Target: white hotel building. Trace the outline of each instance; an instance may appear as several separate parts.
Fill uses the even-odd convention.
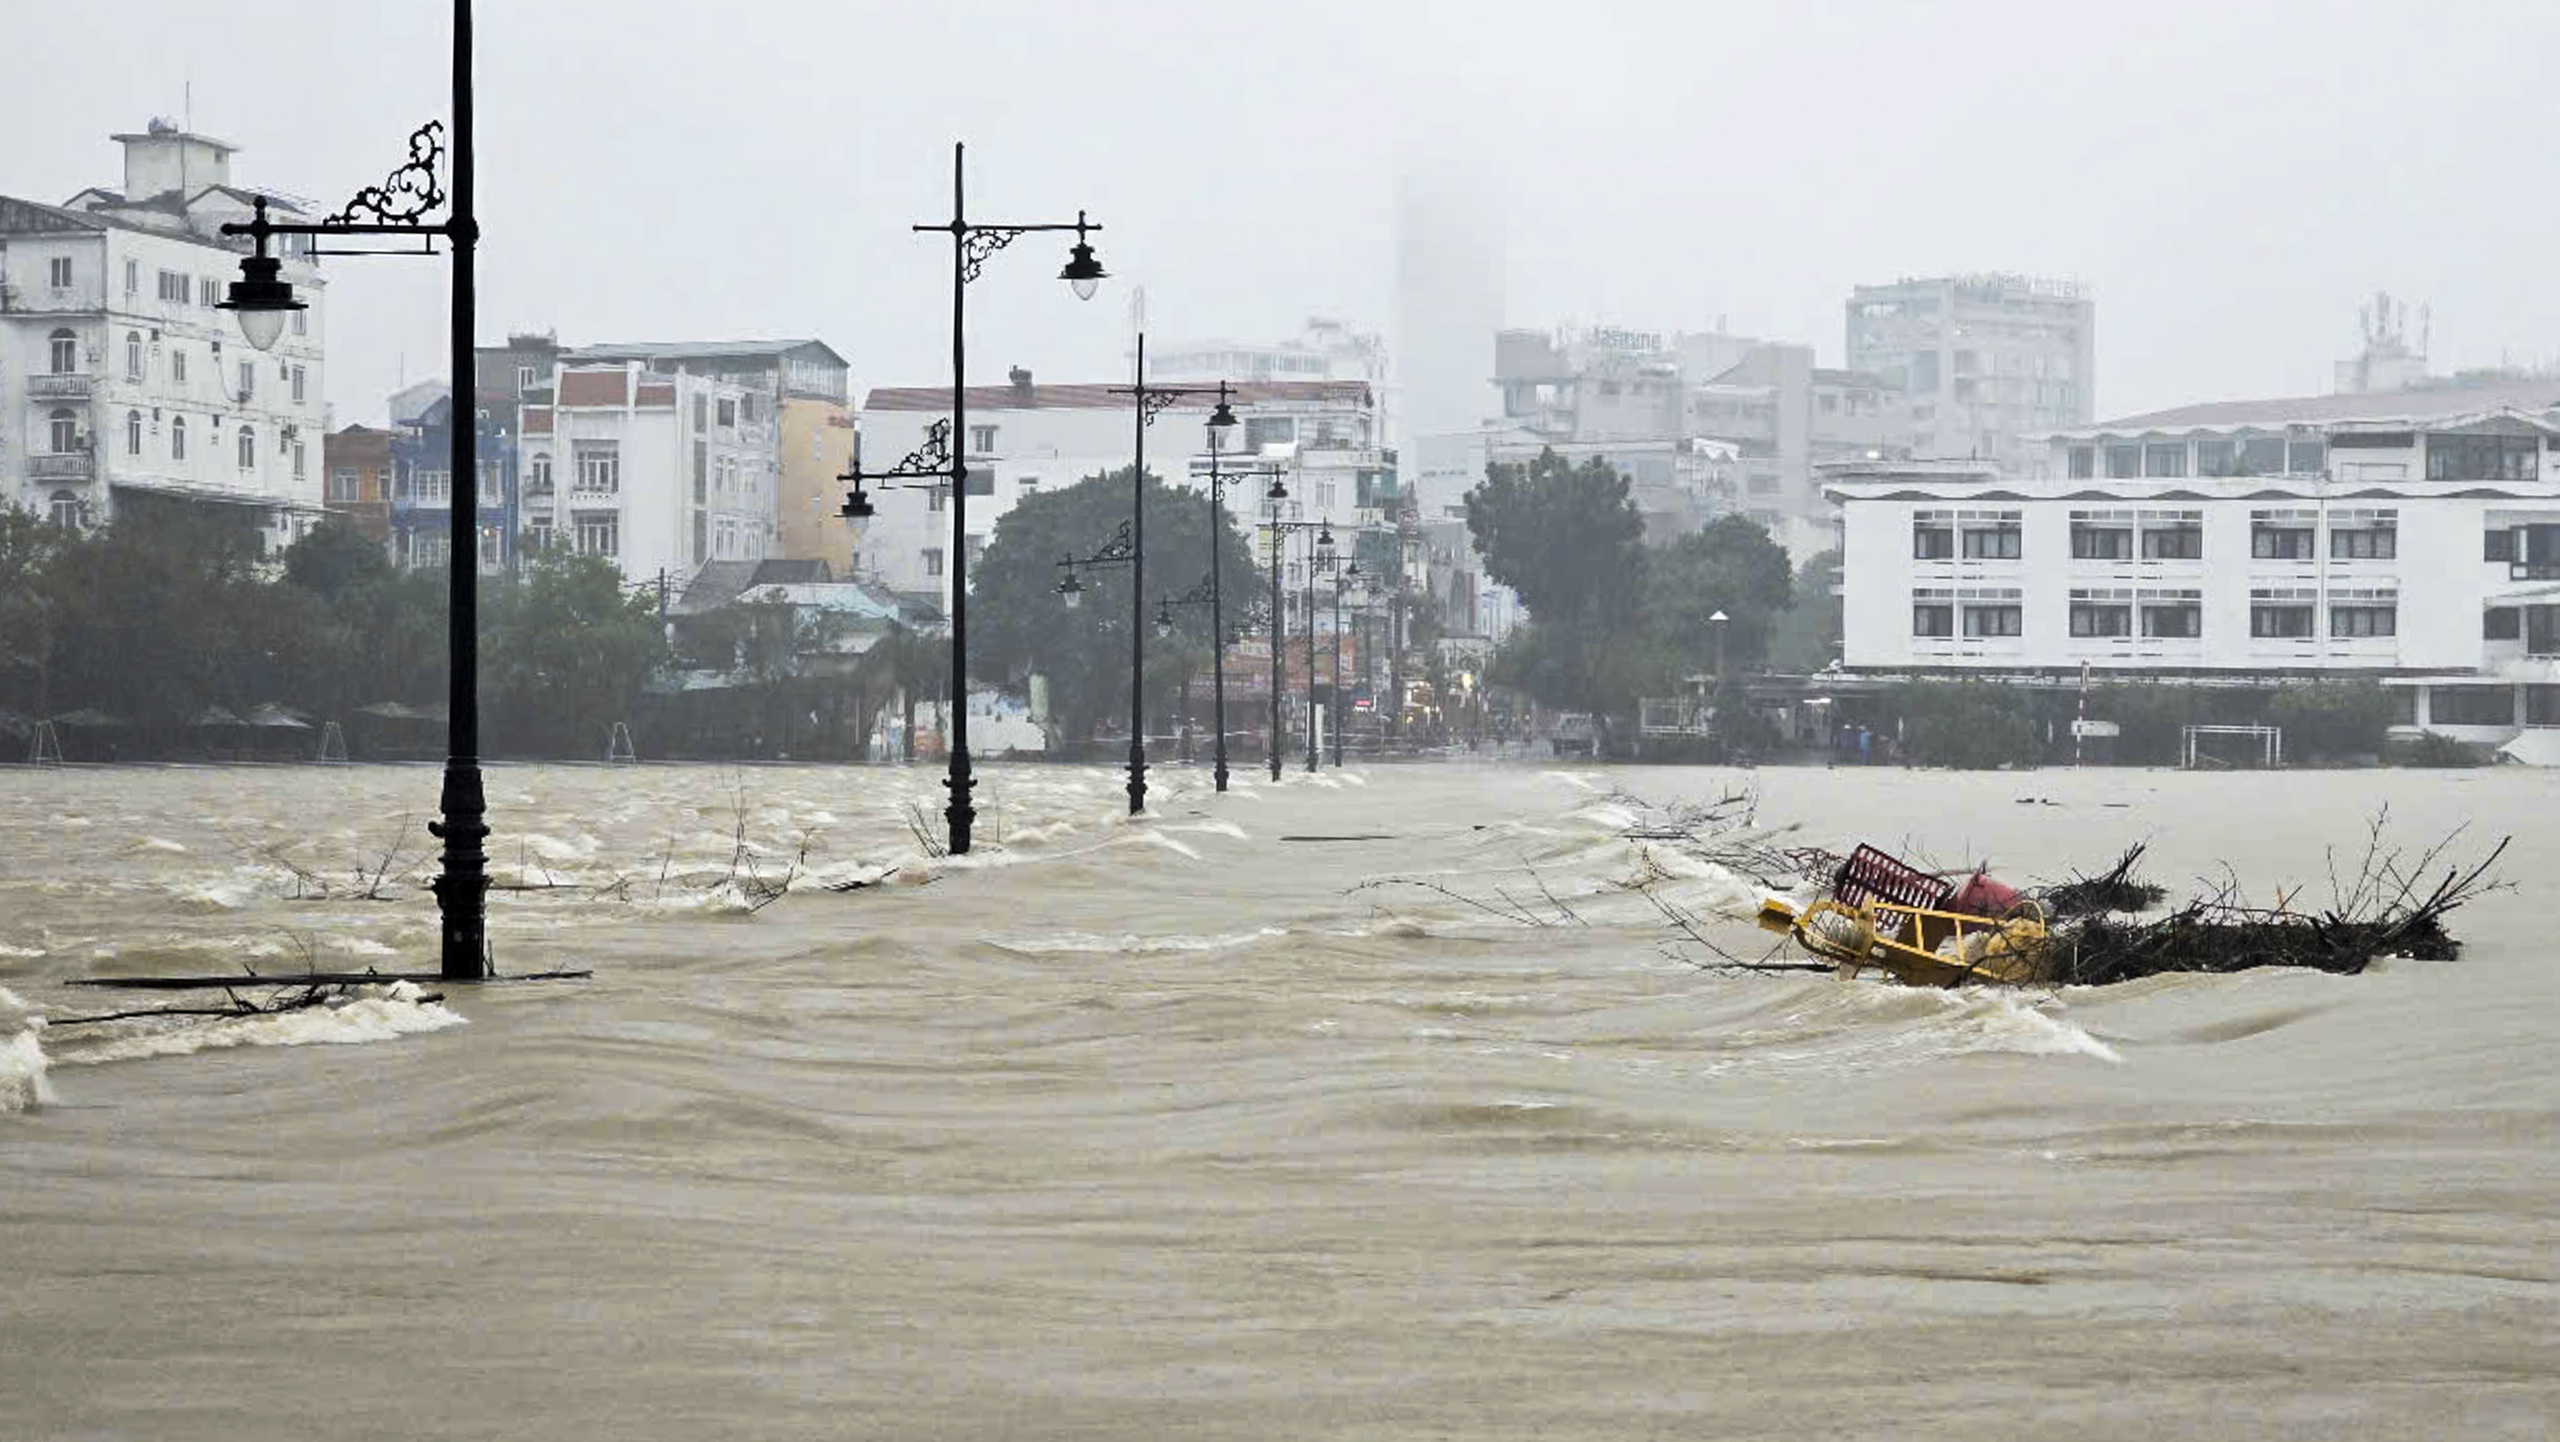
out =
[[[12,504],[66,526],[89,527],[154,502],[200,521],[223,517],[254,531],[264,549],[278,551],[323,516],[322,447],[326,288],[298,237],[286,247],[285,277],[306,304],[270,353],[248,346],[232,313],[218,309],[249,243],[220,235],[220,224],[248,218],[253,195],[229,183],[230,144],[155,121],[144,132],[114,136],[125,152],[122,189],[92,187],[57,205],[0,196],[0,504]],[[282,219],[304,219],[302,211],[279,201]]]
[[[552,386],[529,389],[519,409],[518,457],[525,550],[567,549],[614,560],[628,581],[680,587],[709,560],[759,560],[778,553],[775,444],[777,418],[766,390],[690,374],[651,371],[633,360],[622,365],[560,366]]]
[[[2062,679],[2090,670],[2248,683],[2317,676],[2373,676],[2407,696],[2402,722],[2478,743],[2507,744],[2529,729],[2560,727],[2560,380],[2199,406],[2057,433],[2031,477],[2011,477],[1979,462],[1917,462],[1829,466],[1827,493],[1843,507],[1844,665],[1851,670]]]

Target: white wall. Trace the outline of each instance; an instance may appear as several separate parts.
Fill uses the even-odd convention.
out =
[[[2406,483],[2383,495],[2343,496],[2310,480],[2244,479],[2184,482],[2167,496],[2158,483],[1943,481],[1920,475],[1835,483],[1830,493],[1844,505],[1845,662],[1852,668],[1976,670],[2148,669],[2227,671],[2472,671],[2487,660],[2481,630],[2484,600],[2506,582],[2505,567],[2482,563],[2482,536],[2492,509],[2507,519],[2560,520],[2560,487],[2544,482],[2506,483],[2509,500],[2484,499],[2480,483]],[[2068,628],[2074,588],[2136,591],[2201,591],[2203,636],[2194,640],[2141,637],[2116,638],[2072,637]],[[2138,528],[2178,511],[2202,513],[2203,560],[2139,560],[2123,562],[2072,558],[2071,512],[2133,510]],[[2023,610],[2023,634],[2017,638],[1967,639],[1935,639],[1912,634],[1915,590],[2016,590]],[[2017,560],[1918,560],[1912,555],[1915,516],[1928,511],[1995,513],[2017,513],[2023,554]],[[2319,559],[2302,563],[2252,558],[2252,511],[2296,508],[2313,514]],[[2308,589],[2321,595],[2310,639],[2255,638],[2250,634],[2253,589]],[[2394,512],[2398,555],[2388,560],[2334,559],[2329,535],[2349,509]],[[2397,636],[2342,639],[2329,635],[2329,608],[2355,588],[2396,593]]]

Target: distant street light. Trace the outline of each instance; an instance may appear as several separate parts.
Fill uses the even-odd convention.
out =
[[[1720,687],[1725,677],[1725,645],[1726,627],[1730,619],[1724,611],[1718,609],[1709,616],[1714,644],[1714,666],[1716,681]]]
[[[911,231],[947,231],[953,241],[952,334],[952,416],[932,423],[922,445],[886,472],[864,472],[857,456],[840,479],[853,483],[840,512],[858,525],[876,509],[861,483],[867,480],[948,484],[951,489],[950,595],[951,662],[949,679],[951,702],[947,818],[950,854],[967,854],[971,848],[974,780],[967,741],[966,578],[969,539],[965,521],[968,490],[964,305],[966,284],[978,278],[985,259],[1026,233],[1074,231],[1077,239],[1060,274],[1080,300],[1090,300],[1106,273],[1095,258],[1086,236],[1103,228],[1079,212],[1076,222],[1011,225],[978,224],[965,219],[963,144],[954,143],[954,206],[948,222],[912,225]]]

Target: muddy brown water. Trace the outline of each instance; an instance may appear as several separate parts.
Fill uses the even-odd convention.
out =
[[[2258,774],[1607,771],[1452,765],[1353,769],[1211,796],[1196,773],[1159,771],[1156,816],[1130,824],[1111,771],[990,767],[980,856],[961,866],[920,854],[907,815],[940,794],[927,770],[500,767],[489,779],[502,881],[491,908],[501,968],[595,967],[592,983],[489,988],[266,1020],[28,1028],[104,1007],[67,980],[114,972],[432,965],[434,911],[411,871],[437,778],[431,768],[0,770],[0,1438],[1578,1437],[1687,1436],[2543,1437],[2560,1399],[2560,957],[2547,904],[2560,846],[2560,779],[2535,772]],[[1641,865],[1612,786],[1693,799],[1751,779],[1766,822],[2034,881],[2150,840],[2150,874],[2181,892],[2227,866],[2256,895],[2326,897],[2330,851],[2354,860],[2378,805],[2403,843],[2515,834],[2505,891],[2455,915],[2469,955],[2346,978],[2273,971],[2041,994],[1937,994],[1826,977],[1713,976],[1668,951],[1658,913],[1617,886]],[[1740,905],[1750,887],[1673,859],[1681,905]],[[755,884],[797,869],[789,894],[753,909]],[[1759,934],[1725,921],[1712,934],[1757,954]]]

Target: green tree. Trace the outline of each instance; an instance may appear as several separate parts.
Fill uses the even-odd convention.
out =
[[[1792,603],[1792,584],[1787,556],[1760,524],[1740,515],[1727,515],[1646,555],[1642,608],[1655,674],[1643,678],[1646,685],[1658,685],[1713,670],[1715,638],[1711,615],[1725,612],[1725,660],[1730,674],[1758,669],[1765,658],[1772,624]]]
[[[613,723],[633,716],[642,689],[669,661],[667,646],[653,597],[626,592],[619,570],[600,557],[550,552],[527,558],[514,585],[494,589],[483,629],[482,693],[493,749],[556,755],[602,755]]]
[[[362,587],[377,586],[390,576],[392,567],[384,546],[364,536],[342,519],[330,518],[311,528],[287,550],[284,560],[284,580],[326,598],[336,599]]]
[[[1806,674],[1820,670],[1839,657],[1844,628],[1843,600],[1835,591],[1841,575],[1841,555],[1836,549],[1808,557],[1795,573],[1792,606],[1774,623],[1770,637],[1768,660],[1773,669],[1794,674]]]
[[[973,679],[1021,694],[1033,673],[1046,675],[1053,734],[1086,738],[1103,721],[1127,716],[1130,677],[1131,571],[1125,566],[1080,571],[1081,605],[1069,608],[1056,589],[1064,574],[1057,561],[1094,555],[1130,517],[1132,472],[1126,468],[1025,498],[1003,516],[972,571],[970,657]],[[1144,489],[1147,572],[1146,623],[1152,626],[1159,598],[1184,594],[1206,578],[1211,554],[1207,498],[1198,491],[1171,489],[1150,473]],[[1184,677],[1206,663],[1211,621],[1206,607],[1175,607],[1173,636],[1148,638],[1147,685],[1151,727],[1173,717]],[[1231,507],[1216,549],[1230,624],[1262,593],[1264,582]]]
[[[1550,447],[1529,463],[1489,463],[1485,478],[1463,500],[1470,533],[1489,577],[1511,588],[1532,616],[1552,623],[1614,623],[1632,612],[1643,570],[1642,522],[1630,496],[1628,479],[1597,456],[1575,468]]]

